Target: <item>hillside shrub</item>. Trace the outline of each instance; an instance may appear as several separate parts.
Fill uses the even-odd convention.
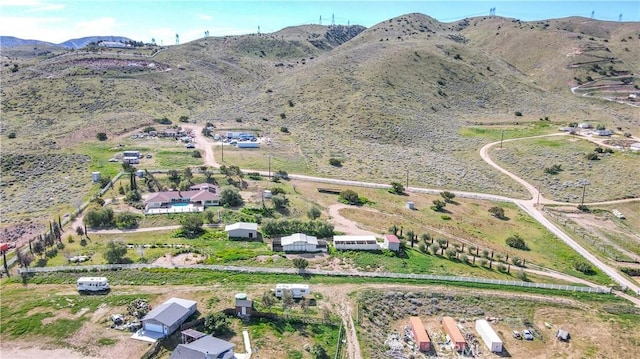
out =
[[[523,238],[522,238],[517,234],[516,234],[509,237],[505,240],[505,243],[510,247],[522,250],[529,250],[529,249],[526,243]]]
[[[100,132],[96,134],[96,138],[100,141],[106,141],[108,139],[107,134],[103,132]]]
[[[164,118],[154,119],[154,123],[155,122],[159,124],[167,125],[171,125],[172,123],[173,122],[166,117],[162,117]]]
[[[330,158],[329,160],[329,164],[336,167],[341,167],[342,165],[342,160],[337,158]]]
[[[578,271],[588,275],[592,275],[596,273],[594,269],[590,263],[585,261],[578,261],[574,263],[574,268]]]
[[[11,139],[12,139],[16,138],[16,134],[15,132],[11,132],[8,134],[8,138]]]
[[[262,223],[262,230],[265,235],[269,237],[290,235],[296,233],[304,233],[321,238],[325,238],[333,236],[334,228],[333,224],[320,220],[305,221],[297,219],[265,219]]]
[[[516,111],[515,114],[515,116],[520,117],[522,116],[522,113],[520,111]]]

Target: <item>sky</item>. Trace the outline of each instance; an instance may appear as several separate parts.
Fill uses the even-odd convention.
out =
[[[610,1],[569,0],[561,1],[540,0],[536,1],[506,0],[486,1],[479,0],[419,1],[391,1],[357,0],[346,1],[274,0],[253,1],[235,0],[220,1],[208,0],[0,0],[0,35],[59,43],[70,39],[88,36],[124,36],[137,41],[150,42],[154,39],[158,45],[172,45],[176,43],[176,33],[182,43],[204,37],[204,32],[209,30],[209,36],[239,35],[260,32],[265,33],[274,32],[286,27],[306,24],[339,25],[356,24],[368,27],[391,18],[413,12],[423,13],[443,22],[451,22],[468,17],[488,15],[491,8],[495,8],[496,15],[528,21],[575,16],[592,17],[592,11],[595,19],[617,21],[622,14],[622,21],[640,22],[640,0]]]

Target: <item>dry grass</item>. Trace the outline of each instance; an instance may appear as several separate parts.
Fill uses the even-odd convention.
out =
[[[110,138],[153,123],[151,119],[166,116],[174,121],[181,115],[188,115],[193,121],[211,121],[219,128],[240,124],[258,128],[275,139],[272,167],[294,172],[384,182],[402,179],[409,169],[412,185],[486,192],[523,197],[524,190],[479,160],[476,152],[486,140],[479,136],[464,136],[466,125],[478,122],[508,122],[514,111],[522,111],[524,123],[549,115],[556,124],[595,115],[606,123],[635,131],[638,117],[627,107],[580,98],[567,93],[572,78],[589,69],[569,69],[566,54],[576,48],[609,40],[611,55],[620,59],[615,70],[625,71],[637,64],[637,49],[622,40],[636,34],[629,24],[596,22],[588,25],[581,19],[552,22],[547,30],[543,23],[522,23],[500,18],[477,18],[468,23],[443,24],[421,14],[409,14],[378,24],[345,43],[358,32],[335,34],[340,29],[317,26],[287,29],[275,34],[203,39],[166,49],[152,59],[106,51],[96,54],[77,54],[41,58],[25,52],[18,72],[3,75],[2,136],[14,131],[17,138],[3,141],[3,153],[41,153],[44,147],[55,153],[84,153],[97,132],[106,132]],[[260,152],[229,152],[228,162],[265,169],[268,161]],[[105,162],[108,154],[90,150],[92,162],[89,168],[111,173],[118,167]],[[144,165],[165,167],[179,160],[194,164],[193,160],[156,151],[159,156]],[[332,157],[344,159],[344,167],[334,168],[327,162]],[[281,135],[281,126],[289,127],[291,135]],[[20,190],[13,195],[26,198],[27,192]],[[494,35],[496,26],[502,26],[501,36]],[[132,61],[147,66],[129,67]],[[580,31],[587,33],[578,40]]]

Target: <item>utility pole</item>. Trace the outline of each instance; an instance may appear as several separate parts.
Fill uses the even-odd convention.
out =
[[[582,207],[584,204],[586,189],[586,182],[583,182],[583,189],[581,205]]]
[[[406,188],[408,191],[409,185],[409,169],[407,169],[406,172]]]
[[[537,196],[537,205],[539,205],[540,201],[540,195],[541,185],[541,181],[539,181],[538,191]]]
[[[271,154],[269,154],[268,157],[268,177],[271,178]]]
[[[501,133],[500,149],[504,148],[503,147],[504,131],[503,129]]]
[[[221,153],[222,151],[221,158],[221,162],[224,162],[224,142],[221,142]]]

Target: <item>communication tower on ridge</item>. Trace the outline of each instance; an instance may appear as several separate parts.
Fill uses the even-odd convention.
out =
[[[335,19],[334,14],[332,14],[332,18],[331,25],[334,26],[335,24]]]
[[[179,34],[176,34],[175,39],[176,37],[176,41],[175,44],[178,45],[179,45]]]

